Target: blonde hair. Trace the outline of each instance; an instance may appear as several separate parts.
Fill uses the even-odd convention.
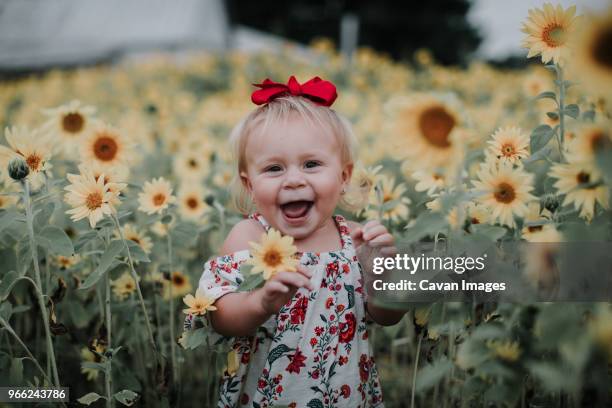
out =
[[[326,127],[337,139],[340,146],[342,167],[349,163],[353,164],[355,153],[357,149],[357,143],[350,122],[340,114],[328,107],[318,105],[300,96],[285,95],[275,98],[270,102],[257,108],[240,121],[231,131],[230,140],[233,162],[238,164],[233,168],[233,176],[230,187],[232,206],[242,214],[249,214],[254,208],[254,204],[240,177],[240,172],[246,171],[246,159],[245,154],[247,139],[258,132],[263,133],[272,125],[285,122],[292,115],[296,114],[311,125]],[[341,207],[350,211],[354,209],[354,205],[345,199],[345,193],[337,204]]]

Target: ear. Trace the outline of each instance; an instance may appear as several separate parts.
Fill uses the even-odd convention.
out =
[[[348,162],[344,167],[342,173],[342,181],[347,187],[349,183],[350,182],[354,166],[352,162]]]
[[[250,193],[252,193],[252,185],[249,178],[248,179],[248,175],[245,171],[241,171],[240,174],[240,178],[243,185],[247,190]]]

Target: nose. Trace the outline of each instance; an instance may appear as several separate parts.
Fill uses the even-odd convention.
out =
[[[292,189],[303,187],[307,184],[306,183],[303,173],[300,170],[293,167],[291,167],[287,170],[283,184],[283,188],[287,188]]]

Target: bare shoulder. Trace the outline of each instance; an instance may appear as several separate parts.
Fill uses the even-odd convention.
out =
[[[258,241],[261,236],[261,234],[265,232],[260,223],[252,219],[245,219],[240,221],[232,228],[224,242],[220,251],[221,255],[227,255],[241,250],[248,249],[250,241]]]

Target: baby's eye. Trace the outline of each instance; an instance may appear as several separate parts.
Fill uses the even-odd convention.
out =
[[[318,161],[310,160],[306,162],[305,165],[306,168],[313,168],[318,166],[321,164]]]
[[[268,167],[267,167],[265,171],[270,172],[275,172],[280,171],[282,170],[280,166],[278,165],[273,165]]]

